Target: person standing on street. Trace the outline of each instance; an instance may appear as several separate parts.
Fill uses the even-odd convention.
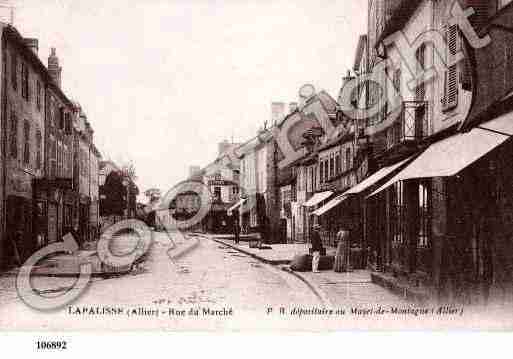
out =
[[[341,227],[337,234],[337,238],[338,242],[336,253],[335,255],[334,268],[333,268],[335,272],[344,272],[348,271],[349,263],[349,232],[345,230]]]
[[[314,225],[311,240],[311,246],[313,258],[312,259],[312,272],[315,273],[319,273],[318,267],[320,258],[320,254],[322,250],[322,243],[319,231],[320,227],[318,224]]]
[[[235,217],[233,223],[233,228],[234,234],[235,240],[234,238],[235,244],[239,244],[240,238],[240,228],[239,221],[237,217]]]

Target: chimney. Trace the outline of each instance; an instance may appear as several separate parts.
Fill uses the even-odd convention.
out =
[[[50,56],[48,58],[48,69],[50,76],[58,87],[60,88],[61,86],[61,75],[62,69],[59,65],[59,60],[56,54],[56,49],[52,47]]]
[[[296,102],[290,102],[289,105],[289,113],[291,113],[297,110],[298,108],[298,103]]]
[[[342,77],[342,87],[351,80],[354,79],[354,76],[351,75],[351,71],[349,70],[348,69],[347,74],[345,77]]]
[[[285,103],[281,102],[272,102],[271,106],[272,118],[272,123],[273,125],[279,122],[284,118],[285,114]]]
[[[219,143],[218,146],[218,156],[220,156],[230,147],[230,143],[226,140],[223,140],[225,141]]]
[[[38,39],[34,38],[24,38],[24,41],[25,45],[33,51],[35,55],[38,55]]]

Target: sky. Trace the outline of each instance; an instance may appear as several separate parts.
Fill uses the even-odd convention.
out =
[[[187,176],[190,164],[204,166],[216,158],[218,143],[224,140],[242,142],[253,137],[265,121],[271,121],[271,101],[297,102],[299,88],[306,83],[312,83],[317,90],[324,89],[336,99],[344,74],[352,67],[359,35],[366,32],[367,0],[272,1],[268,0],[187,0],[174,1],[144,0],[0,0],[0,4],[14,5],[14,25],[23,36],[39,38],[39,56],[46,65],[51,46],[55,47],[62,67],[62,88],[69,97],[81,103],[95,132],[95,142],[104,158],[122,162],[133,161],[136,168],[140,191],[156,186],[165,192]],[[1,19],[8,20],[9,11],[1,10]]]

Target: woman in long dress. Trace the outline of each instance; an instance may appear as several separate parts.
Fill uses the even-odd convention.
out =
[[[335,272],[344,272],[348,271],[349,253],[349,232],[341,228],[337,234],[337,238],[338,242],[336,253],[335,255],[334,268],[333,268]]]

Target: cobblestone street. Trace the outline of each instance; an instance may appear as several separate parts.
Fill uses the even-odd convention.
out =
[[[377,307],[389,310],[393,307],[408,310],[423,310],[427,308],[404,301],[382,288],[370,282],[366,272],[338,273],[327,271],[317,274],[308,272],[297,275],[281,270],[280,266],[269,265],[205,236],[197,236],[172,243],[166,233],[155,233],[154,243],[144,265],[127,275],[105,279],[93,278],[86,289],[75,302],[57,311],[43,312],[29,308],[18,296],[15,286],[16,277],[12,275],[0,276],[0,328],[42,330],[123,330],[152,329],[175,330],[270,330],[329,330],[357,328],[382,328],[382,319],[389,318],[387,328],[406,328],[421,324],[425,327],[439,328],[445,325],[449,327],[471,326],[474,317],[470,314],[447,322],[443,316],[399,315],[375,314]],[[73,285],[74,279],[40,276],[34,276],[33,287],[46,297],[58,296]],[[124,314],[112,314],[116,308],[121,308]],[[187,246],[193,248],[177,256]],[[333,314],[327,315],[324,310],[332,310]],[[198,241],[194,248],[189,243]],[[480,325],[492,324],[480,321]],[[98,310],[104,314],[94,314]]]
[[[251,320],[252,316],[264,317],[267,307],[288,306],[291,302],[298,306],[320,305],[318,298],[299,280],[280,270],[257,261],[207,239],[201,239],[198,247],[177,260],[172,260],[168,255],[169,244],[165,234],[158,234],[155,243],[143,269],[137,273],[110,279],[94,279],[89,287],[73,305],[79,307],[91,307],[104,306],[134,308],[138,307],[167,309],[168,307],[189,309],[193,307],[205,307],[216,309],[232,307],[236,316],[233,320],[205,318],[189,321],[185,327],[196,327],[206,329],[230,326],[241,320],[253,328],[259,325],[267,326],[265,321],[255,322]],[[29,328],[37,329],[128,328],[153,328],[184,329],[183,319],[149,317],[140,319],[98,316],[71,316],[66,308],[54,313],[41,313],[28,308],[17,296],[14,283],[15,277],[1,277],[2,290],[0,296],[0,327],[15,329]],[[56,289],[68,287],[74,282],[71,278],[34,277],[34,286],[47,295],[57,295]],[[126,320],[131,321],[127,327]]]

